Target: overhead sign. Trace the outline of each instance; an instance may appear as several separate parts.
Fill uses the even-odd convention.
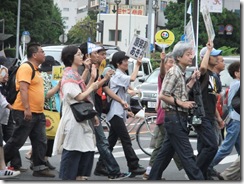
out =
[[[210,41],[213,41],[215,37],[215,32],[213,28],[212,22],[209,11],[207,6],[204,6],[202,10],[202,14],[206,29],[207,30],[208,38],[212,40]]]
[[[126,55],[132,58],[137,60],[139,57],[143,57],[145,52],[146,52],[147,47],[149,42],[147,38],[142,37],[138,35],[134,35],[134,36],[127,52]]]
[[[174,42],[175,38],[174,33],[169,30],[160,30],[155,34],[155,38],[156,44],[163,48],[167,48],[168,47]]]
[[[128,5],[126,5],[120,4],[118,10],[118,14],[130,14],[130,13],[134,15],[145,15],[144,6],[140,5],[131,5],[131,7]],[[117,11],[115,10],[117,9],[114,9],[116,5],[112,5],[111,3],[110,8],[110,14],[113,14],[113,10]]]
[[[205,5],[206,7],[207,5],[209,12],[214,13],[222,13],[223,9],[223,0],[201,0],[200,10],[202,13],[202,11]]]

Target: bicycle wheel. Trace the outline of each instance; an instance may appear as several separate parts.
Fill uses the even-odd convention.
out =
[[[148,155],[151,156],[152,152],[154,148],[155,147],[150,147],[150,145],[151,141],[154,136],[153,132],[156,125],[156,116],[148,116],[139,127],[137,130],[136,137],[136,138],[138,145],[143,152]]]

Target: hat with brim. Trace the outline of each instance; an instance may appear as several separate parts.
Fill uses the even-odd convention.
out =
[[[42,63],[41,68],[40,66],[41,71],[45,72],[49,72],[52,71],[52,67],[54,66],[58,66],[60,65],[59,62],[54,59],[55,58],[51,56],[47,56],[45,57],[45,61],[46,62]]]
[[[213,48],[210,54],[210,56],[218,56],[222,54],[222,50],[217,50]],[[200,52],[200,58],[202,59],[204,56],[207,50],[207,47],[203,47]]]
[[[127,54],[123,51],[117,51],[119,52],[115,52],[112,57],[112,63],[115,64],[119,63],[125,59],[129,59],[130,57],[126,55]]]
[[[102,46],[101,45],[101,49],[97,50],[98,53],[102,51],[107,51],[109,49],[107,49]]]

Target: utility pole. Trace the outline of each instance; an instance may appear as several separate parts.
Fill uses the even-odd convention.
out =
[[[147,53],[147,57],[150,58],[151,56],[151,51],[150,51],[152,40],[151,38],[152,34],[152,29],[151,31],[152,25],[152,6],[153,0],[149,0],[148,3],[148,14],[147,12],[148,16],[148,28],[147,37],[149,41],[148,51]]]
[[[199,27],[199,0],[194,0],[193,16],[193,24],[195,37],[196,51],[195,64],[197,67],[198,63],[198,43]]]
[[[16,39],[16,56],[15,56],[18,60],[19,56],[19,35],[20,21],[20,12],[21,0],[18,0],[18,4],[17,17],[17,24]]]

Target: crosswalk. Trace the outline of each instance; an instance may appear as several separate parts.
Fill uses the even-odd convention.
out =
[[[234,149],[231,154],[224,158],[219,164],[221,165],[231,163],[235,161],[237,159],[238,155],[235,151]],[[114,148],[113,150],[113,154],[115,158],[123,158],[125,157],[122,146],[121,144],[117,144]],[[150,156],[146,155],[142,150],[137,147],[139,146],[135,146],[136,148],[134,150],[136,154],[140,159],[140,161],[144,161],[148,162],[150,160]],[[26,151],[26,152],[31,149],[31,146],[29,141],[27,139],[27,141],[24,146],[19,150],[22,151]],[[194,148],[197,142],[196,139],[190,139],[191,144],[193,144],[193,148]],[[98,159],[99,157],[99,153],[97,154],[95,154],[95,159]],[[198,150],[194,149],[194,154],[197,155],[197,151]]]

